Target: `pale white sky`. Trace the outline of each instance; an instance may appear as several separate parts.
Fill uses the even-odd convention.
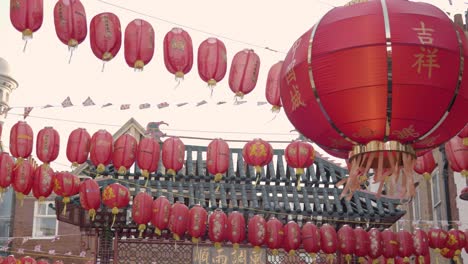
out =
[[[9,20],[9,1],[0,1],[0,33],[1,37],[0,56],[9,61],[14,76],[21,86],[12,93],[10,106],[36,106],[30,115],[109,124],[114,126],[82,124],[29,117],[27,121],[36,133],[45,126],[54,126],[61,136],[61,150],[57,162],[69,164],[65,155],[66,143],[69,133],[77,127],[85,127],[91,134],[102,127],[113,133],[132,116],[145,127],[148,122],[164,120],[171,125],[164,132],[178,135],[233,139],[249,139],[260,137],[266,140],[290,140],[296,138],[297,133],[289,133],[293,128],[282,110],[274,120],[269,105],[257,106],[257,101],[265,101],[265,90],[266,76],[271,65],[284,58],[292,43],[307,30],[334,5],[342,5],[348,1],[336,0],[253,1],[249,0],[228,1],[212,0],[182,0],[177,2],[141,0],[106,0],[110,3],[147,14],[153,17],[145,16],[107,4],[100,0],[82,0],[86,10],[88,25],[94,15],[103,12],[114,12],[120,19],[123,31],[129,22],[139,17],[151,23],[156,33],[156,50],[153,59],[143,72],[135,72],[125,64],[123,46],[117,55],[106,67],[105,72],[101,72],[102,62],[95,57],[90,48],[88,36],[75,52],[71,64],[68,64],[68,48],[58,40],[53,23],[53,8],[56,1],[44,0],[44,21],[40,30],[36,32],[25,53],[22,52],[23,44],[21,33],[16,31]],[[277,53],[220,37],[227,47],[228,69],[226,76],[216,87],[212,97],[208,88],[198,75],[195,57],[194,66],[180,86],[174,89],[175,84],[174,77],[166,69],[163,62],[162,41],[166,33],[176,25],[153,18],[156,17],[174,22],[188,27],[183,27],[192,37],[195,56],[199,45],[204,39],[217,35],[281,51]],[[258,82],[254,91],[245,97],[248,103],[237,106],[233,105],[235,97],[227,85],[230,63],[234,54],[245,48],[253,48],[260,58],[261,64]],[[2,138],[4,146],[8,146],[10,127],[22,118],[23,109],[13,109],[5,121]],[[453,0],[453,6],[448,6],[448,0],[427,1],[451,13],[462,13],[467,6],[462,0]],[[59,105],[69,95],[76,107],[43,109],[39,107],[48,104]],[[173,130],[193,130],[247,132],[254,134],[200,133]],[[81,103],[90,95],[97,106],[82,107]],[[185,144],[206,145],[210,142],[183,139]],[[151,103],[153,108],[142,110],[137,109],[140,103]],[[164,109],[156,109],[156,104],[167,101],[171,106]],[[131,110],[119,110],[120,104],[131,104]],[[52,166],[57,170],[63,170],[67,168],[57,163]],[[174,104],[189,101],[189,105],[178,108]],[[196,103],[203,100],[209,101],[206,105],[195,107]],[[100,107],[109,101],[115,105],[107,108]],[[243,147],[242,143],[230,143],[230,147]],[[217,101],[228,101],[225,105],[216,106]],[[284,144],[273,144],[274,148],[284,147]],[[213,34],[207,34],[190,28],[198,29]]]

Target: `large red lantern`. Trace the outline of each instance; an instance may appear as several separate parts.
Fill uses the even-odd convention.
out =
[[[398,256],[402,258],[403,263],[409,263],[410,261],[410,256],[414,254],[415,253],[414,242],[412,234],[405,230],[402,230],[397,232],[398,251]]]
[[[51,167],[45,164],[42,164],[42,165],[36,168],[34,172],[33,182],[33,186],[32,189],[34,197],[40,201],[44,201],[51,194],[53,190],[54,184],[53,180],[54,172]]]
[[[184,203],[177,201],[177,202],[173,204],[171,210],[169,220],[169,229],[173,234],[173,238],[177,241],[181,239],[183,237],[187,230],[188,217],[189,213],[189,209],[188,208]]]
[[[101,201],[101,197],[100,188],[98,184],[95,180],[91,179],[87,179],[80,183],[79,191],[80,197],[80,203],[83,208],[88,211],[89,216],[93,222],[97,211],[100,207]]]
[[[227,61],[226,48],[223,42],[216,38],[208,38],[201,43],[198,49],[198,54],[197,58],[198,66],[198,71],[199,75],[203,81],[207,82],[209,87],[214,87],[217,83],[223,79],[226,73],[227,67]]]
[[[125,59],[128,65],[136,70],[143,70],[143,67],[148,64],[151,60],[153,56],[155,47],[155,36],[153,28],[150,23],[144,20],[140,19],[135,19],[126,26],[125,33],[124,49],[125,51]]]
[[[115,168],[118,168],[118,174],[124,175],[130,167],[134,164],[135,160],[137,145],[138,144],[136,140],[132,135],[128,134],[124,134],[117,139],[114,143],[113,153],[112,160]]]
[[[261,139],[254,139],[254,140],[247,142],[244,146],[242,151],[242,155],[246,163],[251,166],[254,166],[256,174],[258,175],[256,183],[257,183],[262,167],[270,163],[272,159],[273,155],[273,149],[269,143]]]
[[[24,256],[26,257],[21,258],[20,262],[22,263],[20,264],[37,264],[36,260],[33,258],[29,256]]]
[[[105,130],[99,130],[93,134],[90,144],[90,159],[93,164],[96,168],[97,173],[101,173],[105,171],[105,167],[110,163],[112,159],[113,149],[113,138],[111,134]]]
[[[463,129],[459,132],[457,136],[461,138],[463,142],[463,145],[468,146],[468,122]]]
[[[321,242],[320,242],[323,253],[327,254],[327,261],[331,263],[333,262],[334,258],[334,254],[336,253],[338,245],[338,240],[336,231],[334,227],[328,224],[325,224],[320,227],[320,236]]]
[[[327,148],[349,152],[351,172],[342,195],[351,198],[354,191],[360,189],[362,181],[371,168],[374,173],[374,180],[383,185],[387,176],[403,174],[400,189],[402,197],[413,196],[415,192],[412,171],[417,151],[434,148],[457,134],[468,121],[468,87],[463,77],[464,73],[463,62],[468,55],[468,45],[462,29],[455,25],[444,12],[431,5],[409,1],[375,0],[333,9],[294,43],[285,60],[282,70],[281,99],[288,118],[299,132],[319,145]]]
[[[160,148],[159,143],[155,138],[145,137],[140,140],[136,154],[136,159],[138,167],[142,170],[142,176],[149,179],[149,175],[157,170],[160,156]]]
[[[266,239],[265,237],[266,244],[270,250],[272,250],[273,255],[277,255],[278,253],[278,249],[283,245],[283,241],[285,236],[283,225],[277,218],[273,217],[271,217],[266,223]]]
[[[17,261],[13,255],[11,255],[7,256],[3,261],[2,264],[18,264],[18,262]]]
[[[132,216],[133,220],[138,226],[138,230],[140,231],[139,236],[141,238],[143,233],[146,228],[147,223],[150,222],[152,215],[152,207],[153,199],[151,195],[147,193],[141,192],[134,197],[132,208]]]
[[[339,229],[337,234],[338,238],[338,248],[341,253],[344,254],[345,259],[346,263],[350,263],[352,259],[352,255],[355,253],[356,239],[354,234],[354,230],[348,225],[344,225]]]
[[[34,169],[31,163],[27,160],[23,160],[23,161],[14,166],[13,172],[13,176],[12,185],[14,190],[16,191],[17,197],[20,201],[21,207],[23,203],[24,196],[29,194],[32,188],[33,182],[33,177]]]
[[[229,240],[233,245],[234,250],[239,248],[239,244],[243,242],[245,240],[246,228],[246,224],[245,219],[243,214],[237,211],[234,211],[229,214],[228,218],[227,227],[227,235]]]
[[[111,60],[116,56],[120,49],[121,45],[122,38],[120,21],[118,17],[113,13],[105,12],[97,15],[91,20],[90,27],[90,36],[91,48],[94,54],[97,58],[102,60],[104,63]]]
[[[296,222],[292,221],[289,221],[283,228],[284,232],[284,236],[283,245],[284,250],[290,254],[288,255],[295,255],[295,251],[298,249],[301,244],[301,230],[299,226]]]
[[[58,172],[54,174],[54,186],[53,190],[56,195],[64,197],[62,201],[64,204],[63,214],[66,215],[66,209],[67,205],[70,201],[70,197],[79,193],[80,179],[75,175],[71,173],[67,172]]]
[[[184,30],[180,28],[174,28],[166,34],[164,40],[164,59],[165,65],[167,69],[170,73],[174,74],[177,80],[183,79],[185,74],[186,74],[191,70],[193,63],[193,50],[192,41],[190,35]]]
[[[435,249],[436,253],[440,253],[440,249],[441,250],[447,246],[447,242],[449,237],[447,231],[437,228],[433,228],[428,231],[428,239],[429,247]]]
[[[83,128],[77,128],[71,132],[68,139],[67,146],[66,155],[69,161],[72,162],[72,166],[75,167],[87,161],[90,149],[91,138],[88,132]]]
[[[385,229],[385,230],[381,232],[382,238],[382,254],[386,259],[390,259],[391,260],[398,256],[398,251],[399,248],[398,243],[398,239],[396,233],[388,229]]]
[[[71,53],[78,45],[84,41],[87,35],[87,22],[85,9],[80,0],[59,0],[56,4],[54,8],[54,21],[56,33],[59,39],[63,44],[67,45]]]
[[[17,158],[17,163],[22,161],[23,159],[27,158],[31,155],[33,146],[33,133],[32,129],[26,122],[22,121],[18,121],[11,129],[10,134],[10,145],[9,149],[13,157]]]
[[[217,248],[221,248],[221,243],[226,239],[227,223],[228,221],[227,216],[222,210],[218,209],[217,209],[209,216],[208,229],[208,233],[210,240],[215,244],[213,245]]]
[[[198,243],[200,238],[204,236],[206,231],[207,222],[208,216],[207,212],[202,206],[197,204],[189,210],[188,229],[188,233],[192,238],[192,242],[194,243]]]
[[[248,239],[249,243],[253,246],[255,251],[259,251],[261,246],[265,243],[266,235],[266,222],[263,216],[257,215],[255,215],[249,220],[248,225]]]
[[[214,139],[208,144],[207,151],[206,166],[209,173],[214,175],[214,181],[217,182],[221,181],[223,174],[228,170],[229,164],[229,154],[230,152],[228,144],[224,140],[220,139]]]
[[[300,182],[300,178],[299,176],[304,174],[304,168],[309,168],[313,164],[315,156],[315,151],[311,144],[301,140],[297,140],[292,142],[286,147],[285,152],[285,158],[288,165],[289,166],[296,169],[297,185],[297,189],[301,191]]]
[[[26,41],[24,49],[26,48],[27,41],[33,38],[33,32],[37,31],[41,27],[43,20],[43,0],[10,0],[10,18],[11,22],[16,29],[22,33],[22,38]]]
[[[316,255],[320,250],[321,244],[320,231],[315,224],[314,224],[310,222],[306,222],[302,227],[301,234],[303,246],[305,251],[311,255],[314,260]]]
[[[454,137],[445,144],[446,156],[449,162],[451,168],[455,171],[461,173],[462,176],[468,177],[468,145],[464,145],[460,137]]]
[[[152,208],[152,215],[151,222],[152,224],[155,228],[155,234],[160,235],[161,235],[162,230],[164,230],[168,228],[170,213],[171,215],[171,205],[169,201],[166,197],[162,196],[160,196],[155,200],[153,201]]]
[[[107,186],[106,186],[102,193],[102,200],[103,204],[112,209],[113,219],[111,227],[115,224],[116,216],[119,212],[119,209],[127,207],[129,205],[130,197],[130,193],[127,187],[124,186],[117,183],[113,183]]]
[[[237,53],[233,58],[231,65],[229,77],[229,86],[231,90],[235,93],[236,97],[244,98],[243,96],[251,92],[255,88],[257,81],[259,72],[260,64],[260,57],[252,50],[246,49]]]
[[[358,261],[360,263],[364,263],[365,261],[365,257],[369,254],[370,248],[370,238],[369,233],[362,228],[357,226],[354,230],[355,244],[354,250],[354,254],[359,258]]]
[[[430,181],[432,177],[432,173],[434,169],[435,169],[437,165],[434,158],[432,151],[429,151],[423,155],[418,157],[416,160],[415,166],[414,167],[414,171],[419,174],[422,175],[425,180]]]
[[[37,136],[36,147],[36,152],[37,156],[43,163],[48,164],[53,161],[58,157],[60,146],[60,139],[59,135],[57,131],[51,127],[46,127],[40,130]]]
[[[378,259],[382,254],[382,237],[381,233],[378,229],[374,228],[372,228],[372,229],[368,231],[370,243],[369,252],[368,256],[372,259]]]
[[[414,252],[417,257],[418,258],[420,263],[424,263],[425,256],[429,254],[429,246],[428,237],[425,231],[420,229],[416,229],[413,236],[414,248]],[[427,264],[431,262],[426,263]]]
[[[162,149],[162,161],[164,166],[167,170],[167,174],[173,175],[175,181],[175,176],[177,172],[183,167],[185,158],[185,146],[183,142],[177,137],[170,137],[163,142]]]
[[[268,73],[265,94],[267,102],[272,105],[272,112],[279,112],[282,106],[280,96],[280,78],[281,70],[283,63],[283,61],[279,61],[272,66],[271,67]]]
[[[1,154],[0,152],[0,195],[2,195],[11,184],[13,178],[13,174],[14,162],[10,155],[6,152],[2,152]]]

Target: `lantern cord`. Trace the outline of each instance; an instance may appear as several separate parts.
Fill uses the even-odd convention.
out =
[[[103,61],[101,72],[104,72],[105,68],[105,63],[107,62]]]
[[[27,47],[28,41],[26,38],[25,43],[23,49],[23,53],[25,53]]]
[[[74,48],[71,48],[70,50],[70,54],[68,62],[68,64],[71,64],[72,56],[73,56]]]

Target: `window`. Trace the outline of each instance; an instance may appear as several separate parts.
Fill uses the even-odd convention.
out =
[[[434,220],[441,221],[442,219],[442,208],[441,204],[442,204],[440,197],[441,193],[440,192],[440,182],[439,171],[438,169],[433,172],[432,177],[432,181],[433,207],[435,214],[433,217]]]
[[[416,220],[421,220],[420,211],[420,203],[419,190],[417,190],[413,200],[413,212],[414,216],[413,219]]]
[[[56,218],[56,211],[48,205],[55,203],[52,201],[40,202],[36,201],[35,203],[34,210],[33,231],[32,238],[52,238],[57,235],[58,227],[58,222]]]

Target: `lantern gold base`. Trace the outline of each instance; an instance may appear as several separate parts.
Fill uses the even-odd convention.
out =
[[[363,154],[372,153],[385,153],[396,152],[405,153],[416,157],[416,153],[414,149],[409,145],[405,145],[397,141],[390,141],[386,142],[378,141],[372,141],[364,145],[355,145],[349,155],[350,162],[358,156]],[[401,160],[400,163],[401,165]]]

